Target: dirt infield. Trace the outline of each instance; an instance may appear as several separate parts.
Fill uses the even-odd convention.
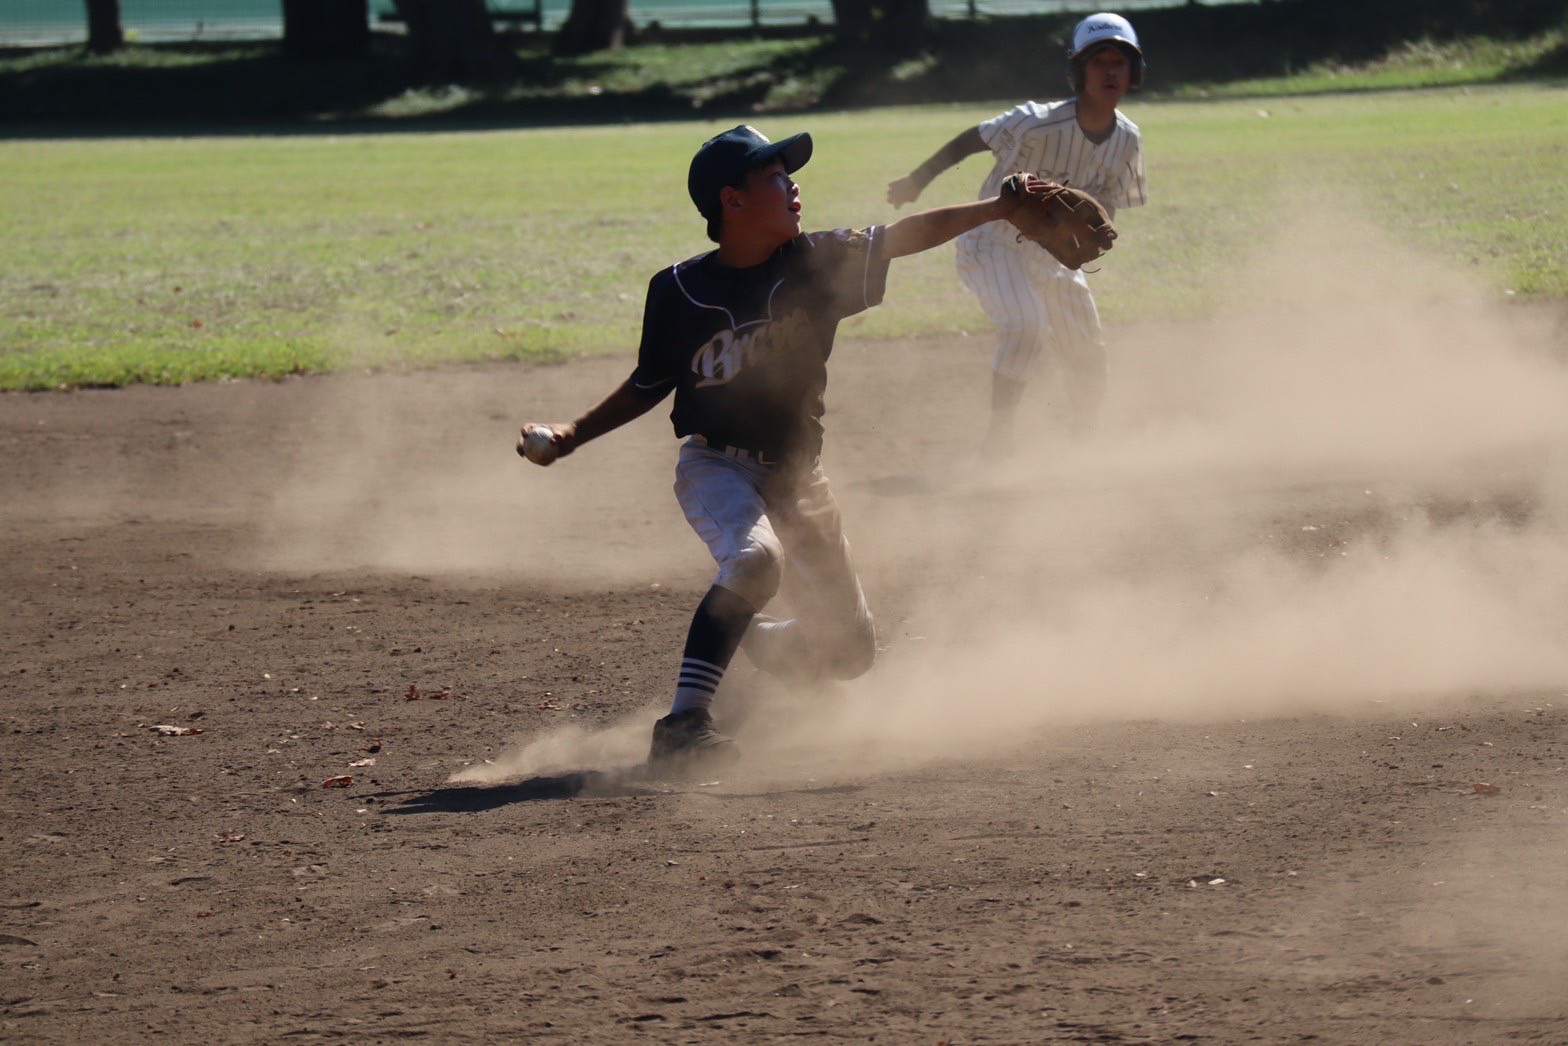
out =
[[[1064,447],[1043,424],[1005,467],[948,449],[936,420],[983,424],[986,340],[841,346],[833,364],[828,460],[878,621],[883,657],[867,678],[824,691],[792,692],[737,661],[717,708],[748,754],[722,781],[622,783],[575,773],[637,760],[668,697],[689,611],[708,583],[708,562],[668,491],[675,449],[662,410],[545,471],[512,454],[518,424],[572,416],[625,374],[626,361],[0,398],[5,593],[0,1033],[9,1042],[206,1041],[762,1042],[801,1038],[887,1042],[1568,1042],[1568,805],[1564,373],[1549,324],[1515,313],[1502,340],[1468,336],[1476,314],[1446,297],[1391,327],[1316,310],[1257,338],[1259,317],[1117,336],[1110,417],[1094,442]]]

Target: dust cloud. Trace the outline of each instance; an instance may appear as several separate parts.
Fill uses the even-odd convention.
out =
[[[1053,725],[1116,718],[1199,719],[1447,707],[1470,694],[1557,689],[1568,679],[1568,597],[1562,457],[1568,448],[1568,379],[1548,318],[1497,303],[1469,277],[1340,220],[1287,228],[1241,271],[1226,307],[1206,323],[1113,332],[1111,390],[1104,427],[1088,442],[1068,447],[1041,429],[1006,466],[978,469],[966,461],[907,498],[840,493],[886,651],[870,675],[839,687],[808,716],[759,712],[747,757],[761,769],[852,758],[860,773],[991,752]],[[483,780],[581,765],[584,752],[546,739],[476,772]],[[748,701],[745,656],[739,656],[717,712]],[[615,751],[635,759],[645,743],[646,720]],[[908,407],[932,416],[931,401]]]
[[[642,576],[665,581],[703,567],[701,545],[682,540],[685,523],[669,492],[675,448],[663,416],[642,418],[614,437],[625,453],[597,444],[545,469],[524,463],[514,450],[522,422],[570,420],[588,406],[565,368],[519,368],[517,388],[498,387],[493,372],[457,377],[451,403],[432,403],[428,386],[418,381],[321,382],[320,401],[302,426],[304,444],[272,482],[273,497],[254,524],[262,536],[253,558],[264,569],[298,572],[355,569],[444,576],[451,580],[549,576],[571,584],[615,583]],[[617,538],[593,527],[593,520],[629,512],[647,518],[635,538]],[[597,360],[573,365],[602,374],[604,394],[629,370],[622,360]],[[676,549],[677,573],[657,554],[666,542]]]
[[[1564,541],[1564,452],[1568,447],[1568,377],[1544,318],[1493,303],[1461,275],[1338,221],[1288,229],[1242,272],[1233,298],[1212,322],[1177,330],[1143,330],[1113,345],[1112,389],[1106,428],[1085,446],[1023,455],[1000,477],[963,484],[970,501],[928,519],[926,551],[966,549],[970,571],[947,578],[931,559],[906,559],[907,638],[845,706],[827,736],[909,757],[978,752],[1047,724],[1113,717],[1203,718],[1440,705],[1469,695],[1561,687],[1568,678],[1568,541]],[[1335,213],[1305,205],[1298,214]]]
[[[1549,317],[1499,304],[1472,279],[1343,221],[1343,202],[1322,210],[1307,202],[1296,213],[1335,213],[1333,224],[1290,227],[1237,274],[1233,297],[1207,322],[1111,331],[1113,367],[1105,423],[1090,441],[1068,446],[1042,422],[1006,464],[953,457],[934,437],[902,454],[898,443],[970,408],[955,405],[955,365],[911,352],[919,394],[887,395],[885,371],[836,364],[834,432],[880,433],[876,446],[841,445],[833,475],[885,649],[876,667],[861,680],[794,689],[759,676],[740,654],[714,709],[744,748],[747,789],[849,780],[951,760],[996,761],[1076,724],[1125,721],[1215,722],[1309,714],[1438,718],[1474,695],[1558,695],[1568,688],[1568,539],[1568,373]],[[696,592],[709,567],[668,492],[673,445],[661,412],[559,467],[522,470],[510,447],[520,422],[574,416],[582,382],[546,368],[528,371],[529,387],[502,391],[476,384],[472,411],[434,419],[417,392],[324,402],[296,467],[276,484],[267,551],[276,566],[482,572],[562,585],[631,584],[669,570]],[[1560,923],[1560,847],[1545,841],[1523,852],[1503,826],[1408,843],[1408,857],[1297,907],[1290,940],[1338,944],[1337,920],[1391,919],[1393,947],[1490,955],[1524,955],[1529,977],[1476,975],[1510,1012],[1532,1012],[1556,985],[1564,947],[1542,928]],[[468,785],[635,764],[646,755],[649,726],[667,697],[650,693],[647,705],[603,730],[574,725],[538,733],[451,779]],[[1343,976],[1380,974],[1387,959],[1346,958]],[[624,364],[603,364],[604,392],[624,374]],[[1041,381],[1031,403],[1049,406],[1050,383]],[[983,355],[972,356],[973,382],[985,381]],[[1169,766],[1202,757],[1173,750]]]

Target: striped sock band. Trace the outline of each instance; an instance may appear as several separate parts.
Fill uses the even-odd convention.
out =
[[[686,656],[682,661],[671,711],[676,714],[695,708],[706,709],[710,707],[724,675],[724,668],[709,662]]]

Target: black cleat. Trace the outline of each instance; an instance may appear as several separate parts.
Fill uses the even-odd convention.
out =
[[[704,769],[729,766],[739,759],[739,748],[733,739],[719,732],[713,727],[711,715],[706,709],[696,708],[679,713],[672,713],[655,722],[648,762],[657,767]]]

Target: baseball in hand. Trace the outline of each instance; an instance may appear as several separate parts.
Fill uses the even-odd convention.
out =
[[[558,451],[553,439],[552,431],[544,426],[530,429],[524,438],[523,447],[524,456],[530,461],[539,465],[548,465],[558,457]]]

